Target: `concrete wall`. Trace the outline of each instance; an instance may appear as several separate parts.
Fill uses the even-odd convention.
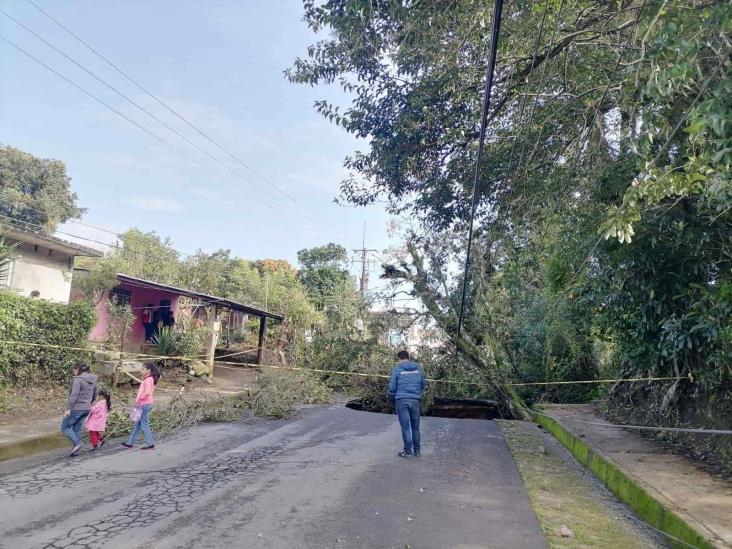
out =
[[[179,317],[178,313],[179,295],[155,289],[143,288],[134,285],[120,284],[118,288],[131,292],[131,300],[130,305],[135,316],[135,320],[132,325],[130,331],[125,338],[125,349],[136,353],[144,342],[144,327],[142,323],[142,314],[145,306],[152,304],[157,308],[162,300],[167,299],[171,301],[171,309],[177,322]],[[108,296],[96,304],[97,323],[90,333],[90,340],[97,342],[107,341],[107,327],[109,319],[107,308]]]
[[[30,296],[31,292],[36,291],[40,292],[40,298],[56,302],[68,303],[70,294],[73,270],[73,257],[67,254],[40,246],[35,246],[31,244],[22,243],[10,253],[13,261],[9,287],[25,296]]]

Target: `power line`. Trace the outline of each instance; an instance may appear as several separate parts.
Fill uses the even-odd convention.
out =
[[[56,230],[55,233],[106,246],[118,249],[124,252],[128,252],[145,257],[165,261],[178,261],[173,259],[142,252],[138,252],[117,244],[109,243],[59,230]],[[42,225],[2,214],[0,214],[0,218],[6,219],[14,223],[20,223],[43,230],[42,235],[46,235],[46,228]],[[173,249],[169,249],[176,254],[180,254],[182,253]]]
[[[495,0],[493,16],[489,57],[481,118],[478,152],[476,160],[472,194],[472,198],[466,257],[460,308],[457,327],[456,344],[456,353],[459,348],[460,335],[463,319],[466,294],[474,225],[474,219],[477,206],[481,164],[484,149],[487,120],[490,104],[497,52],[499,44],[503,0]]]
[[[63,231],[56,230],[55,233],[89,242],[111,247],[119,250],[123,253],[127,252],[136,255],[150,259],[171,263],[180,266],[179,260],[168,257],[133,250],[128,247],[104,242],[90,238]],[[0,214],[0,217],[11,221],[14,223],[19,223],[39,229],[43,231],[41,235],[46,235],[46,226],[5,215]],[[221,302],[220,298],[201,302],[202,305]],[[130,282],[124,282],[129,285],[144,288],[148,287]],[[178,254],[187,255],[171,248],[171,252]],[[204,266],[200,264],[196,267],[199,269]],[[212,271],[218,274],[224,274],[221,272]]]
[[[48,65],[24,49],[0,34],[0,39],[9,45],[25,55],[74,87],[106,108],[144,132],[162,143],[196,165],[207,171],[216,177],[225,181],[234,187],[240,189],[239,187],[232,183],[230,179],[218,173],[194,159],[194,158],[181,149],[177,147],[107,103],[66,76]],[[276,208],[261,198],[254,198],[276,212]]]
[[[57,47],[0,7],[0,12],[19,26],[79,68],[142,112],[160,124],[168,130],[225,168],[244,180],[247,180],[243,175],[226,164],[170,125],[100,77],[95,73]]]
[[[206,133],[180,114],[161,99],[147,89],[135,79],[115,64],[63,24],[42,8],[33,0],[27,1],[53,22],[78,41],[107,64],[146,94],[198,133],[208,141],[267,184],[294,202],[313,215],[315,215],[290,194],[275,184],[221,145]]]
[[[125,238],[124,234],[115,232],[115,231],[80,221],[77,219],[68,219],[63,223],[71,223],[106,233],[113,235],[119,238]],[[11,206],[22,206],[24,210],[29,210],[43,214],[48,216],[48,212],[44,210],[30,206],[21,200],[16,202]],[[182,255],[194,255],[183,252],[177,252]],[[0,192],[9,192],[5,189],[0,189]]]

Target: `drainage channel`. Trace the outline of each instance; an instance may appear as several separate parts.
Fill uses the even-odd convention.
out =
[[[463,419],[482,419],[487,420],[503,418],[508,419],[501,411],[497,402],[488,400],[453,399],[435,398],[431,407],[423,410],[423,416]],[[359,399],[347,402],[346,407],[355,410],[374,413],[391,414],[395,413],[394,407],[385,400],[373,401],[367,401]]]

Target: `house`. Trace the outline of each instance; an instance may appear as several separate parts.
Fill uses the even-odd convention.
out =
[[[370,316],[371,330],[377,337],[381,344],[397,349],[405,349],[411,353],[416,352],[419,348],[426,347],[432,349],[437,349],[445,343],[446,337],[440,329],[432,324],[423,316],[414,314],[414,311],[393,309],[382,311],[371,311]]]
[[[252,316],[260,319],[257,363],[261,365],[264,355],[264,345],[268,319],[279,321],[283,320],[283,316],[224,298],[213,296],[190,290],[150,281],[123,274],[117,274],[118,284],[96,304],[97,322],[90,334],[90,341],[101,343],[108,339],[109,314],[107,304],[112,299],[119,304],[129,305],[135,317],[129,333],[125,334],[123,349],[129,352],[140,352],[146,345],[143,317],[145,312],[149,312],[168,324],[178,323],[184,317],[209,327],[209,340],[206,352],[206,359],[212,367],[218,335],[221,330],[221,313],[227,311],[229,326],[239,327],[243,325],[245,317]]]
[[[5,244],[13,246],[9,260],[0,265],[0,288],[8,288],[28,297],[37,297],[51,301],[63,303],[69,303],[75,256],[102,257],[103,252],[52,236],[19,228],[15,226],[4,226],[3,233]]]

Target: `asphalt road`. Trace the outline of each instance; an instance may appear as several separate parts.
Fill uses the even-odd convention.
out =
[[[401,437],[394,417],[336,407],[304,409],[289,421],[264,421],[201,425],[159,442],[155,452],[106,448],[70,460],[53,455],[0,463],[0,546],[13,549],[36,547],[61,548],[121,547],[128,548],[211,548],[234,547],[259,548],[500,548],[531,549],[547,546],[501,433],[493,421],[424,418],[422,458],[397,458]]]

